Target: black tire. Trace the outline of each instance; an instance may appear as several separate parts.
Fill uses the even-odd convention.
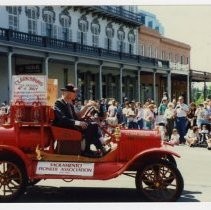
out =
[[[33,186],[42,180],[40,179],[34,179],[32,180],[28,180],[28,186]]]
[[[177,167],[177,164],[175,159],[174,156],[167,154],[167,156],[166,154],[164,158],[161,158],[165,160],[166,160],[171,163],[175,166]]]
[[[25,189],[27,185],[27,180],[26,171],[24,166],[22,162],[12,155],[8,154],[4,156],[6,157],[0,156],[0,202],[8,202],[12,201],[16,199],[22,194],[25,192]]]
[[[135,183],[136,181],[136,188],[139,194],[148,201],[157,202],[173,202],[178,200],[182,193],[184,186],[184,182],[182,176],[180,172],[175,165],[166,160],[159,159],[161,160],[157,160],[150,162],[146,163],[141,169],[137,171],[136,178]]]

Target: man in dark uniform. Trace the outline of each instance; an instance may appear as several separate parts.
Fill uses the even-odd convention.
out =
[[[89,123],[82,120],[82,118],[89,108],[93,107],[96,104],[93,102],[89,102],[81,111],[77,112],[75,112],[74,106],[74,102],[76,98],[77,92],[77,88],[75,88],[73,84],[69,84],[62,88],[61,89],[62,93],[62,97],[55,102],[54,108],[55,118],[53,122],[54,127],[55,126],[67,128],[80,130],[84,135],[86,143],[85,149],[83,153],[84,156],[95,157],[100,157],[106,154],[110,151],[110,147],[109,149],[103,146],[100,140],[101,134],[99,126],[95,123]],[[94,152],[90,150],[90,144],[94,144],[97,149],[98,152]]]

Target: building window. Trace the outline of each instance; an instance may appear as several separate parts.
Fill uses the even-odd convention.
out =
[[[135,12],[135,10],[134,6],[129,6],[129,11],[133,13]]]
[[[148,22],[148,27],[153,28],[153,22],[151,21]]]
[[[109,24],[106,26],[106,35],[107,37],[105,39],[105,48],[109,50],[112,50],[112,40],[114,36],[114,31],[113,27],[111,23],[107,23]]]
[[[181,64],[184,64],[184,56],[181,56]]]
[[[79,20],[78,18],[78,27],[81,32],[86,33],[88,31],[89,25],[88,20],[87,22],[87,18],[84,14]]]
[[[55,26],[53,25],[55,21],[55,13],[53,9],[53,7],[48,6],[46,7],[42,10],[42,17],[44,22],[42,22],[42,27],[41,32],[42,30],[42,35],[54,38],[57,38],[57,26]]]
[[[170,51],[169,56],[169,61],[172,61],[172,53]]]
[[[99,39],[100,29],[100,25],[98,19],[94,19],[91,24],[92,39],[92,45],[95,47],[99,47]]]
[[[71,25],[71,18],[67,10],[64,10],[61,14],[60,12],[59,19],[60,23],[62,27],[59,28],[59,38],[66,41],[72,41],[72,30],[70,29]]]
[[[143,44],[141,44],[139,48],[139,55],[144,56],[144,54],[145,48]]]
[[[12,6],[8,6],[7,8],[6,6],[6,9],[9,14],[8,18],[9,20],[9,29],[15,30],[19,30],[19,16],[21,12],[21,7]]]
[[[179,62],[178,61],[178,55],[176,53],[175,58],[175,63]]]
[[[99,36],[97,35],[92,35],[92,43],[93,47],[99,47]]]
[[[158,58],[158,48],[156,46],[155,51],[155,58]]]
[[[129,44],[128,49],[130,54],[134,54],[134,50],[135,38],[134,30],[130,30],[128,34],[128,40]]]
[[[77,33],[77,42],[83,45],[87,45],[87,34],[89,26],[87,19],[87,18],[84,14],[78,21],[78,27],[79,31]]]
[[[118,41],[117,42],[117,51],[124,52],[125,52],[125,42],[124,41],[125,37],[125,33],[123,29],[123,27],[120,27],[118,31],[117,32]]]
[[[187,64],[189,64],[189,57],[187,57],[187,61],[186,59]]]
[[[28,33],[33,34],[37,34],[37,19],[38,19],[40,14],[39,13],[39,7],[25,7],[26,16],[28,17]]]
[[[165,51],[162,51],[161,59],[164,60],[165,60]]]
[[[149,57],[152,57],[152,45],[150,45],[149,48]]]

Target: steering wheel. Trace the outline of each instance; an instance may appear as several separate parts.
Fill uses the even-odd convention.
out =
[[[94,122],[96,122],[103,132],[109,136],[110,138],[111,136],[111,141],[115,141],[115,139],[116,139],[114,134],[110,133],[104,126],[100,125],[100,123],[95,120],[96,119],[91,118],[90,114],[92,114],[90,113],[96,109],[94,108],[96,107],[92,106],[91,107],[87,109],[87,110],[81,119],[85,121]],[[107,125],[114,128],[118,126],[115,126]]]
[[[95,109],[92,105],[91,107],[89,107],[81,119],[85,120],[90,119],[92,119],[90,117],[90,113]]]

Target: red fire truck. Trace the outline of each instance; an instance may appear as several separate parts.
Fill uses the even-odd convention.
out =
[[[178,168],[174,157],[181,157],[176,153],[163,146],[160,134],[158,130],[136,130],[124,129],[116,126],[114,133],[109,133],[106,129],[104,130],[110,137],[110,141],[116,145],[109,153],[102,157],[96,158],[86,157],[81,154],[81,142],[83,138],[83,134],[79,131],[52,126],[53,112],[52,107],[35,102],[30,105],[26,105],[21,101],[16,101],[10,108],[9,114],[1,115],[0,136],[0,202],[7,202],[12,201],[25,192],[27,186],[32,185],[44,179],[60,179],[107,180],[114,178],[124,174],[135,178],[135,185],[138,193],[148,201],[165,202],[176,201],[181,195],[184,185],[183,178]]]

